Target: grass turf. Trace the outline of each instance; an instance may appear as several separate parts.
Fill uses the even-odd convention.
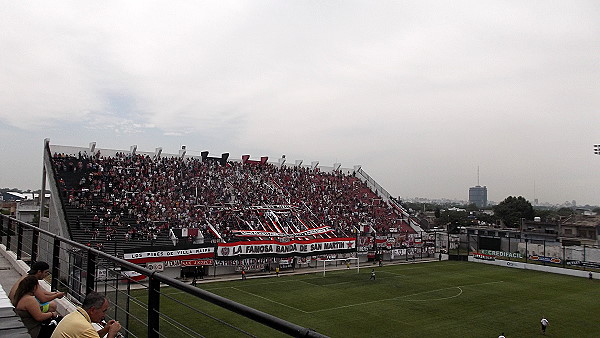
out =
[[[540,320],[543,315],[550,321],[546,337],[600,337],[600,296],[600,281],[533,271],[507,268],[476,263],[447,261],[375,267],[376,280],[369,280],[371,267],[361,268],[360,273],[355,270],[328,271],[324,278],[322,272],[300,275],[284,275],[278,278],[256,278],[200,284],[198,287],[332,337],[496,337],[503,331],[507,337],[528,337],[541,336]],[[207,337],[228,337],[254,335],[260,337],[285,336],[279,332],[169,287],[161,289],[161,313],[180,322]],[[160,321],[161,333],[167,337],[197,336],[185,329],[177,328],[164,319]],[[130,320],[130,329],[138,336],[145,336],[144,323]],[[130,306],[130,311],[142,318],[146,317],[142,306]],[[140,292],[137,296],[143,304],[145,293]]]

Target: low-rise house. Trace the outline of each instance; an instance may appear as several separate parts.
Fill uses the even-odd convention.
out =
[[[565,246],[576,245],[600,245],[600,216],[583,214],[579,215],[574,215],[562,221],[560,228],[560,235],[561,241]]]

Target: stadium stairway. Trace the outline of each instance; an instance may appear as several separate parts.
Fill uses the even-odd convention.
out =
[[[140,238],[127,240],[125,235],[129,229],[127,224],[135,224],[134,220],[126,217],[121,218],[121,226],[115,227],[116,231],[112,236],[110,240],[107,239],[106,233],[106,229],[96,225],[91,211],[85,211],[77,207],[69,206],[65,206],[68,221],[72,240],[95,248],[100,244],[102,245],[102,251],[112,254],[118,257],[123,257],[123,253],[125,249],[131,249],[146,246],[164,246],[173,245],[167,234],[163,232],[158,235],[156,240],[152,241],[145,238]],[[98,228],[98,234],[96,238],[93,238],[93,233]]]
[[[166,246],[173,245],[166,232],[162,231],[155,240],[150,240],[146,238],[140,238],[127,240],[125,235],[129,229],[128,224],[135,224],[135,220],[125,215],[121,217],[121,226],[115,227],[116,231],[113,235],[110,240],[107,240],[106,229],[98,224],[94,220],[94,216],[97,212],[93,211],[89,205],[84,208],[71,205],[68,200],[69,193],[80,189],[79,185],[80,179],[89,174],[84,170],[77,171],[61,171],[61,175],[57,175],[56,180],[62,179],[64,185],[58,189],[61,191],[61,200],[65,212],[65,216],[71,239],[77,242],[103,251],[118,257],[123,257],[124,250],[155,245],[158,246]],[[92,199],[92,204],[99,208],[102,204],[101,198],[97,196]],[[94,240],[93,236],[93,232],[98,228],[98,235]]]

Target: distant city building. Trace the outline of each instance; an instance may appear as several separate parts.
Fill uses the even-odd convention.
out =
[[[485,186],[481,186],[477,185],[477,186],[469,188],[469,204],[475,204],[477,207],[482,208],[487,206],[487,187]]]

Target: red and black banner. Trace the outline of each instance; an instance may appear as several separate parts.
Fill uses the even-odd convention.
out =
[[[218,243],[216,256],[221,259],[245,257],[280,257],[303,256],[309,256],[325,254],[356,252],[356,243],[354,238],[329,238],[327,239],[293,240],[286,242],[280,242],[275,240],[255,241],[245,241],[229,243]]]

